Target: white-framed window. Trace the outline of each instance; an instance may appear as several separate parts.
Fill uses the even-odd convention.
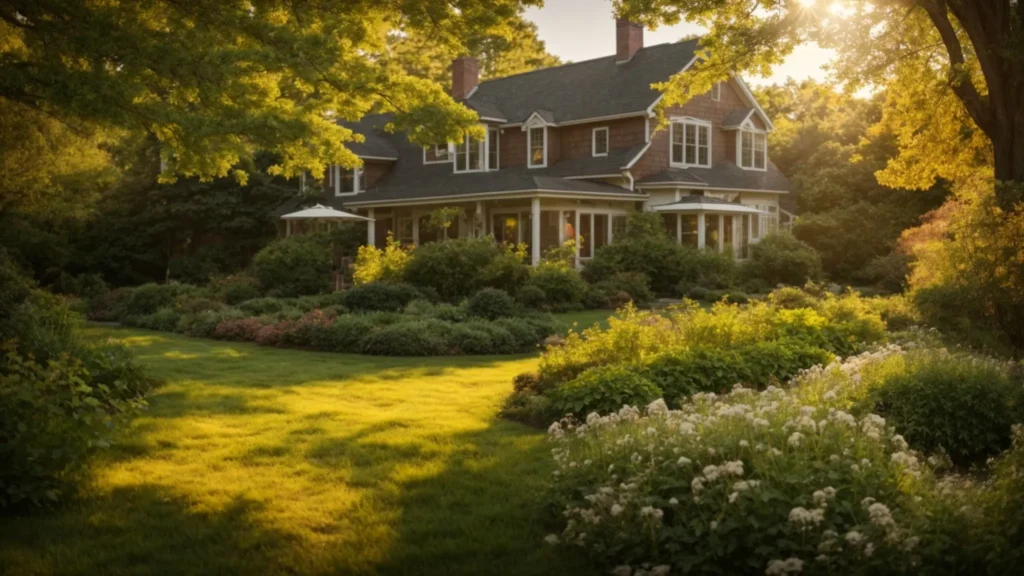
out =
[[[328,189],[332,189],[336,196],[345,196],[358,194],[365,188],[362,186],[363,174],[363,168],[347,169],[338,165],[333,165],[328,168],[327,175],[327,179]]]
[[[424,147],[424,156],[423,160],[424,164],[433,164],[450,163],[452,159],[449,146],[446,142],[445,144],[436,144],[430,147]]]
[[[546,167],[547,163],[547,127],[535,127],[527,129],[527,152],[528,168]]]
[[[498,170],[500,163],[500,129],[496,127],[491,127],[488,129],[487,150],[487,170]]]
[[[737,136],[738,140],[737,145],[737,164],[742,168],[750,170],[766,170],[767,160],[767,148],[766,135],[764,132],[747,129],[743,129],[738,132]]]
[[[670,126],[670,165],[680,167],[711,167],[711,123],[706,121],[688,118],[672,119]]]
[[[600,127],[592,129],[592,156],[605,156],[608,154],[609,146],[609,127]]]
[[[713,86],[710,93],[713,101],[720,101],[721,97],[721,82],[716,82]]]
[[[454,172],[458,173],[471,172],[477,172],[486,170],[487,144],[487,139],[478,140],[466,134],[463,140],[454,146]]]

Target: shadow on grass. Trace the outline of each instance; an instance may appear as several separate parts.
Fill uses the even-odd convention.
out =
[[[253,518],[263,507],[258,503],[238,496],[216,511],[198,510],[187,500],[174,496],[158,485],[141,485],[115,490],[85,506],[70,502],[57,521],[45,512],[19,517],[15,529],[5,529],[0,554],[0,565],[15,570],[6,574],[252,574],[289,573],[289,551],[294,549],[295,537],[263,525]]]

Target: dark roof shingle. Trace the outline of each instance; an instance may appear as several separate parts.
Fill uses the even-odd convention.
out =
[[[712,168],[673,168],[644,178],[637,183],[638,185],[671,183],[688,184],[701,187],[742,190],[760,190],[780,192],[788,192],[793,188],[790,182],[770,160],[766,171],[746,170],[729,161],[715,162]]]

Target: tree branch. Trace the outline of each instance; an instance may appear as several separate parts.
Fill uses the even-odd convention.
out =
[[[939,33],[948,54],[950,62],[950,68],[948,72],[950,87],[962,102],[970,115],[979,128],[991,137],[994,129],[991,109],[984,101],[969,77],[963,78],[967,74],[965,59],[962,46],[949,17],[945,0],[922,1],[921,4]]]

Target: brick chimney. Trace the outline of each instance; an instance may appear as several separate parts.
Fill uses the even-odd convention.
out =
[[[469,56],[463,56],[454,60],[452,64],[452,96],[456,99],[464,99],[477,87],[479,79],[478,66],[478,62],[476,58]]]
[[[637,51],[643,48],[643,27],[633,22],[626,18],[616,18],[616,63],[621,63],[629,61]]]

